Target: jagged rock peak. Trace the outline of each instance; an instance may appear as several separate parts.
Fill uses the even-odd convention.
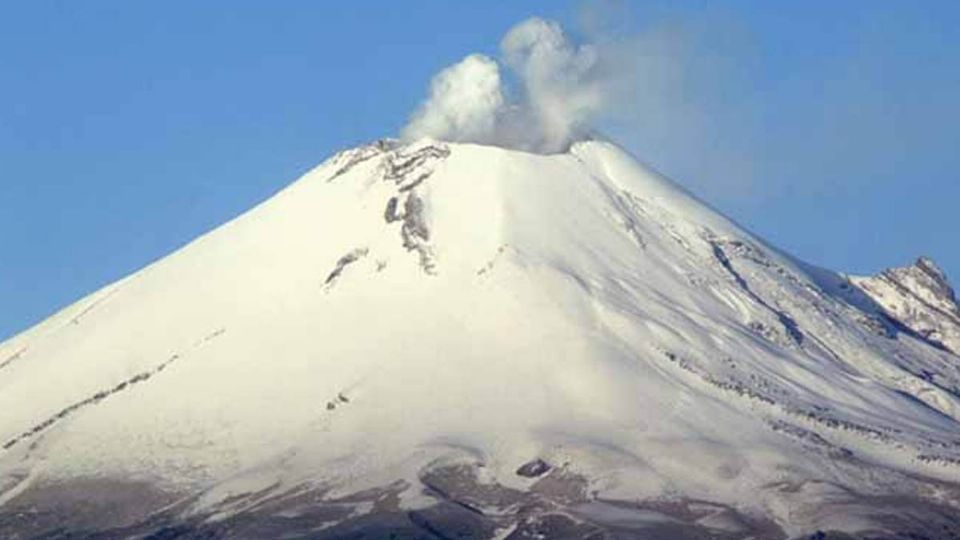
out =
[[[955,295],[945,272],[931,259],[922,255],[916,261],[912,268],[922,271],[931,278],[938,288],[948,297],[955,301]]]
[[[882,272],[887,278],[903,287],[933,307],[955,313],[960,315],[960,309],[957,305],[955,294],[944,271],[930,258],[922,256],[911,266],[890,269]]]
[[[888,269],[876,276],[854,279],[855,283],[882,308],[886,315],[935,344],[956,354],[960,354],[960,311],[955,294],[944,271],[930,258],[920,257],[913,265]]]

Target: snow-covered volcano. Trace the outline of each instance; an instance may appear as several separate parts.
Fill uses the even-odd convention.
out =
[[[132,276],[104,288],[0,346],[0,537],[128,538],[386,538],[789,538],[823,531],[950,538],[960,534],[960,367],[957,304],[944,277],[929,260],[876,278],[855,278],[809,266],[777,251],[607,142],[580,142],[563,154],[539,155],[486,146],[423,141],[407,145],[387,141],[339,153],[265,203]]]

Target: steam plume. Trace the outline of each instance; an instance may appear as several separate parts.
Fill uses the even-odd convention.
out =
[[[512,28],[501,41],[502,62],[483,55],[473,54],[436,75],[430,85],[430,95],[403,130],[402,137],[407,140],[428,137],[451,141],[484,143],[545,153],[563,151],[573,141],[587,133],[591,121],[601,109],[607,82],[600,74],[601,58],[597,47],[573,44],[557,23],[532,17]],[[517,89],[507,88],[500,67],[508,68],[520,85]],[[517,96],[509,101],[505,96]]]

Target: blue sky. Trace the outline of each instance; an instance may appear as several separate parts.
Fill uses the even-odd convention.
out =
[[[958,148],[960,117],[960,34],[952,27],[960,14],[956,2],[768,1],[509,2],[385,1],[334,4],[308,1],[138,2],[100,0],[84,2],[34,0],[0,5],[0,338],[16,333],[83,295],[136,270],[267,197],[336,150],[397,132],[423,97],[432,74],[473,51],[495,55],[498,41],[507,28],[533,14],[558,20],[578,39],[601,40],[635,35],[659,45],[665,70],[638,75],[651,91],[640,91],[633,107],[597,126],[652,164],[773,243],[810,262],[853,273],[868,273],[927,254],[960,280]]]

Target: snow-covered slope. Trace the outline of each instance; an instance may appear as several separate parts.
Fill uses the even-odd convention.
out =
[[[587,537],[593,534],[659,534],[674,538],[785,538],[821,530],[882,533],[953,534],[960,503],[960,358],[928,340],[948,342],[917,326],[917,309],[885,303],[879,285],[808,266],[775,250],[607,142],[578,142],[565,154],[543,155],[429,140],[410,145],[385,142],[340,153],[260,206],[141,271],[84,299],[0,347],[0,536],[27,538],[58,530],[103,532],[101,538],[202,536],[244,538],[407,534],[411,537]],[[933,285],[909,271],[893,281],[934,309]]]

